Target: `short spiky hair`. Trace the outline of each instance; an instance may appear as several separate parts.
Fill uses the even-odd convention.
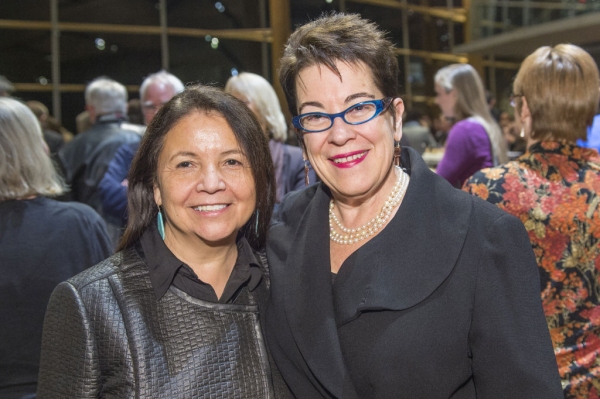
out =
[[[301,70],[312,65],[324,65],[341,76],[334,63],[340,61],[351,64],[361,62],[368,66],[376,86],[386,97],[396,97],[398,92],[398,78],[399,70],[393,44],[385,36],[385,32],[381,31],[376,24],[362,18],[357,14],[332,13],[323,16],[298,28],[290,37],[284,50],[279,71],[279,79],[286,96],[289,109],[292,115],[298,115],[296,93],[296,80]]]

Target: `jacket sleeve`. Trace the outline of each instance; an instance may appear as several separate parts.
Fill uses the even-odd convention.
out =
[[[127,186],[124,184],[135,153],[130,144],[124,144],[119,148],[110,162],[104,175],[98,186],[98,190],[102,203],[102,209],[104,213],[113,217],[123,220],[126,218],[127,194]]]
[[[37,398],[97,398],[100,392],[101,384],[101,376],[94,334],[87,310],[79,293],[74,286],[67,282],[63,282],[57,286],[51,297],[44,321],[44,325],[38,385]]]
[[[540,280],[537,264],[526,231],[518,219],[504,214],[496,220],[482,240],[482,256],[477,274],[472,323],[469,336],[474,380],[478,399],[498,398],[558,399],[563,397],[558,370],[540,298]]]

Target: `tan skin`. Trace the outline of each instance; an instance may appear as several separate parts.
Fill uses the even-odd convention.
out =
[[[304,135],[304,154],[322,180],[331,190],[334,201],[334,211],[342,224],[349,228],[356,228],[364,225],[379,213],[394,187],[397,178],[393,166],[394,140],[399,141],[401,137],[401,117],[404,109],[402,100],[397,97],[390,106],[396,116],[395,121],[390,111],[386,111],[367,123],[353,126],[345,123],[341,118],[336,118],[331,128],[323,132]],[[300,73],[296,84],[299,114],[313,112],[337,113],[351,106],[364,101],[382,99],[384,96],[375,85],[371,72],[365,64],[347,64],[339,61],[336,65],[342,76],[342,79],[327,67],[315,65],[304,68]],[[370,239],[348,245],[338,244],[330,240],[331,271],[337,273],[346,259]],[[397,211],[397,207],[393,212],[392,218]]]
[[[218,298],[221,297],[237,259],[236,237],[239,230],[250,218],[256,206],[255,184],[249,163],[226,120],[217,113],[193,112],[180,120],[167,134],[164,146],[159,156],[157,179],[154,189],[154,198],[157,205],[161,207],[165,224],[165,244],[178,259],[186,263],[202,281],[212,286]]]

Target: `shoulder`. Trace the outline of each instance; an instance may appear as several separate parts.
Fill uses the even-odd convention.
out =
[[[454,124],[451,130],[449,137],[453,136],[458,137],[467,137],[473,133],[485,135],[487,138],[487,133],[482,125],[476,121],[467,119],[464,119]]]
[[[282,200],[273,216],[273,224],[278,224],[280,223],[289,224],[298,219],[310,203],[323,183],[318,183],[301,190],[289,192]]]
[[[60,222],[72,221],[75,220],[92,224],[103,223],[103,221],[99,214],[92,208],[88,205],[83,203],[72,201],[74,202],[65,202],[57,201],[52,199],[46,198],[46,206],[52,209],[52,212],[60,214]]]
[[[72,286],[76,291],[80,291],[89,286],[99,281],[108,279],[109,277],[117,274],[123,261],[124,252],[122,251],[115,254],[101,262],[89,268],[69,279],[64,283]]]

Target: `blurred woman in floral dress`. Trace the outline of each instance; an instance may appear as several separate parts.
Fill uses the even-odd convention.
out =
[[[502,166],[479,171],[465,183],[464,189],[496,205],[500,208],[520,218],[527,230],[540,270],[542,299],[566,398],[599,398],[600,392],[600,156],[596,150],[576,146],[577,139],[585,139],[587,126],[591,124],[597,109],[599,97],[599,77],[597,65],[589,54],[577,46],[564,44],[553,47],[541,47],[525,59],[513,84],[515,114],[521,121],[524,135],[528,140],[528,150],[524,155]]]

